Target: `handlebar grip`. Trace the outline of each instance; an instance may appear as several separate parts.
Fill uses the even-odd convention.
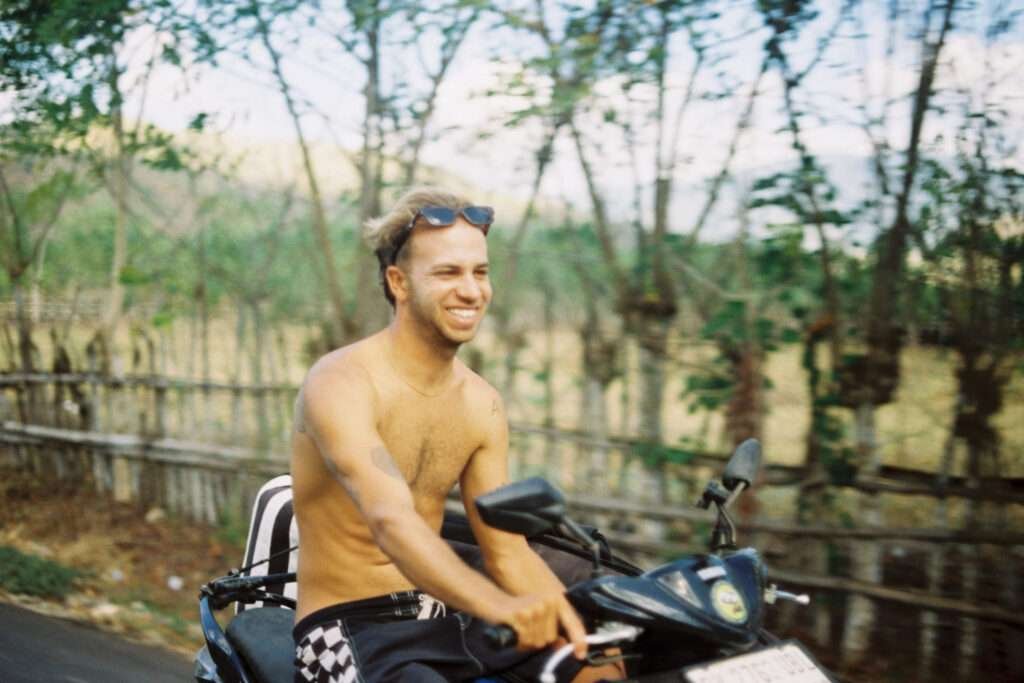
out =
[[[514,629],[506,625],[491,625],[486,627],[483,634],[485,638],[491,646],[497,649],[501,649],[514,647],[517,642],[517,635]]]

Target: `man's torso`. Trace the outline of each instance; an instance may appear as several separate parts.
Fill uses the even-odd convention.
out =
[[[326,369],[353,364],[368,375],[373,391],[364,400],[374,401],[378,433],[410,489],[418,512],[434,530],[440,530],[446,497],[457,481],[470,458],[485,438],[477,417],[487,384],[457,361],[453,381],[441,394],[427,397],[399,378],[383,350],[382,335],[375,336],[334,352],[319,362],[328,364]],[[295,514],[298,522],[301,545],[298,573],[299,596],[297,618],[331,605],[414,588],[376,544],[356,505],[329,469],[311,437],[303,430],[301,410],[298,411],[292,441],[291,469],[293,478]]]

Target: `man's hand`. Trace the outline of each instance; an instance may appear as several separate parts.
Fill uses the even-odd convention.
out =
[[[587,654],[586,633],[584,627],[577,613],[562,594],[551,594],[546,596],[534,595],[511,597],[507,606],[507,615],[498,620],[516,630],[518,648],[525,650],[541,649],[558,641],[560,628],[573,644],[575,657],[582,660]]]

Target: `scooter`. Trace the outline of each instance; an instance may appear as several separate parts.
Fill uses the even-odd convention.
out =
[[[688,555],[645,572],[609,553],[599,535],[568,517],[564,496],[544,479],[534,478],[510,484],[476,499],[475,504],[484,522],[499,529],[549,541],[592,557],[591,578],[572,585],[566,595],[588,626],[591,663],[624,660],[630,679],[639,683],[682,680],[691,683],[827,683],[836,681],[797,640],[781,641],[763,628],[764,608],[782,599],[808,605],[809,597],[787,592],[768,582],[766,567],[755,549],[735,546],[735,525],[727,510],[756,479],[762,454],[758,442],[750,439],[739,446],[726,467],[720,482],[710,481],[696,505],[718,511],[707,554]],[[235,572],[204,585],[200,593],[200,617],[207,645],[196,655],[196,680],[200,683],[285,683],[292,680],[292,610],[267,607],[240,612],[223,631],[212,613],[233,603],[259,602],[294,608],[294,601],[280,594],[280,585],[296,580],[293,572],[248,577]],[[486,634],[495,647],[514,647],[516,633],[506,625],[493,625]],[[541,675],[540,683],[554,683],[554,670],[573,650],[569,644],[551,654]]]

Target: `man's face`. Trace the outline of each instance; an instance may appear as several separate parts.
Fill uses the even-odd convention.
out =
[[[480,229],[466,222],[460,217],[454,225],[444,228],[418,227],[405,248],[409,250],[403,264],[403,270],[407,273],[408,291],[407,304],[414,319],[436,332],[441,342],[457,346],[469,341],[475,336],[492,295],[489,274],[486,237]]]

